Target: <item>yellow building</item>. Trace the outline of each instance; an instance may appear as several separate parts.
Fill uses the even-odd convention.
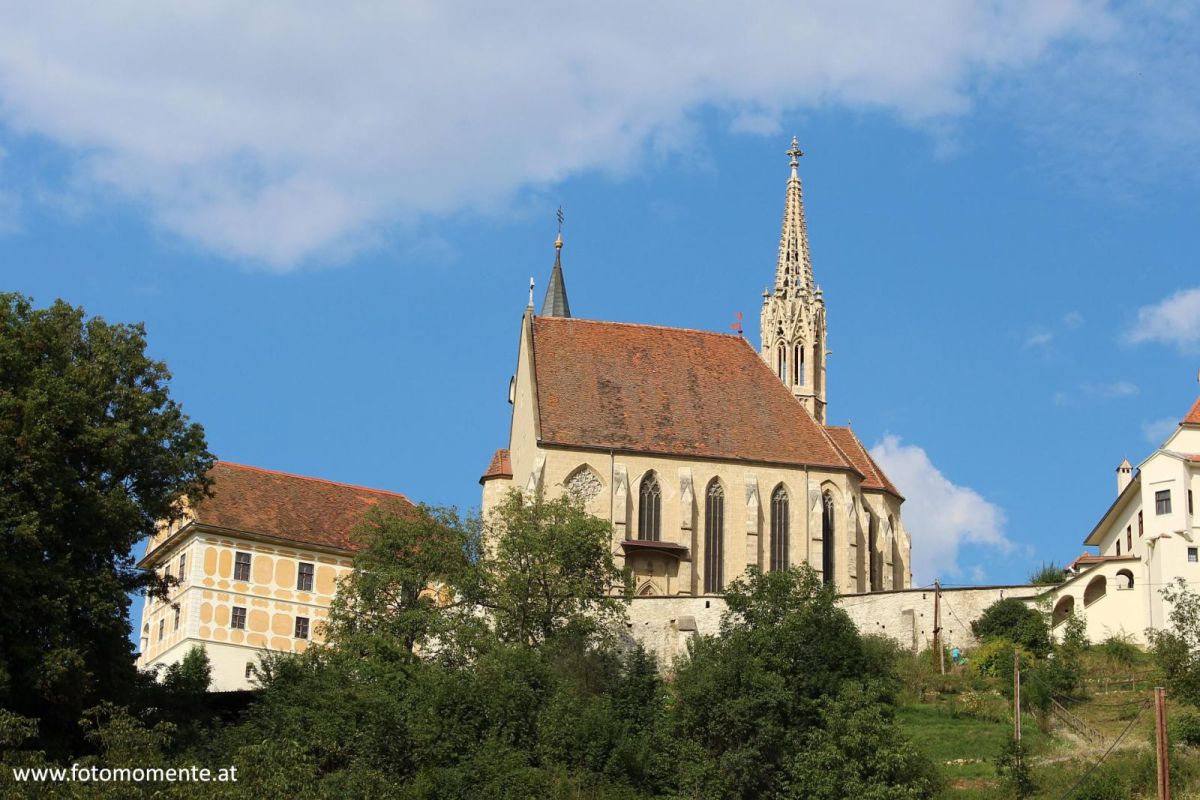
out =
[[[261,651],[302,652],[311,640],[318,640],[340,577],[351,569],[353,550],[350,532],[367,509],[382,504],[411,509],[412,505],[404,495],[218,461],[211,473],[214,494],[188,510],[185,519],[151,538],[139,566],[178,579],[167,601],[147,597],[143,608],[139,667],[146,668],[178,662],[195,643],[204,646],[213,666],[213,690],[232,690],[250,687],[251,669]]]
[[[910,545],[900,517],[902,498],[849,427],[826,426],[826,320],[824,295],[813,279],[798,169],[799,149],[793,142],[774,292],[764,292],[761,346],[757,351],[739,335],[571,318],[563,272],[561,235],[541,314],[535,314],[531,298],[520,325],[516,372],[510,384],[512,418],[507,448],[497,451],[481,481],[485,517],[508,490],[576,494],[589,511],[613,522],[613,552],[633,570],[637,597],[716,596],[750,564],[768,570],[809,563],[842,594],[904,589],[910,585]]]

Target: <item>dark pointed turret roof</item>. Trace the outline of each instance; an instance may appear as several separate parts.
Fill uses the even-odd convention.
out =
[[[564,317],[571,317],[561,262],[562,239],[560,234],[555,243],[556,251],[555,261],[541,311],[541,316]]]

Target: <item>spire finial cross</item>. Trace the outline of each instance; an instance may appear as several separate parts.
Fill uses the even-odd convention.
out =
[[[796,136],[792,136],[791,147],[786,154],[791,158],[790,166],[794,168],[798,167],[798,159],[804,155],[798,144],[798,140]]]
[[[562,206],[560,205],[557,210],[556,215],[558,226],[558,232],[555,244],[556,248],[561,250],[563,242],[562,239],[562,229],[565,216]]]

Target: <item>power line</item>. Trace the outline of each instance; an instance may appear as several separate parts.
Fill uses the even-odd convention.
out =
[[[1064,794],[1060,796],[1059,800],[1067,800],[1082,783],[1102,764],[1105,759],[1119,743],[1139,719],[1146,709],[1150,705],[1149,701],[1143,701],[1142,707],[1137,714],[1103,754]]]

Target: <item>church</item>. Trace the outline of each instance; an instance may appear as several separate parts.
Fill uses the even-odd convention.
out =
[[[827,322],[825,298],[815,279],[807,235],[797,142],[793,137],[773,291],[763,292],[759,350],[738,334],[582,319],[571,314],[562,259],[563,237],[555,241],[555,258],[540,314],[534,310],[532,290],[520,324],[516,368],[508,389],[512,414],[507,447],[497,450],[481,480],[484,518],[512,488],[532,494],[572,493],[592,513],[613,522],[613,551],[619,564],[631,568],[636,598],[714,596],[752,565],[767,572],[807,563],[840,594],[896,591],[911,587],[911,543],[900,516],[903,498],[850,427],[828,425]]]

